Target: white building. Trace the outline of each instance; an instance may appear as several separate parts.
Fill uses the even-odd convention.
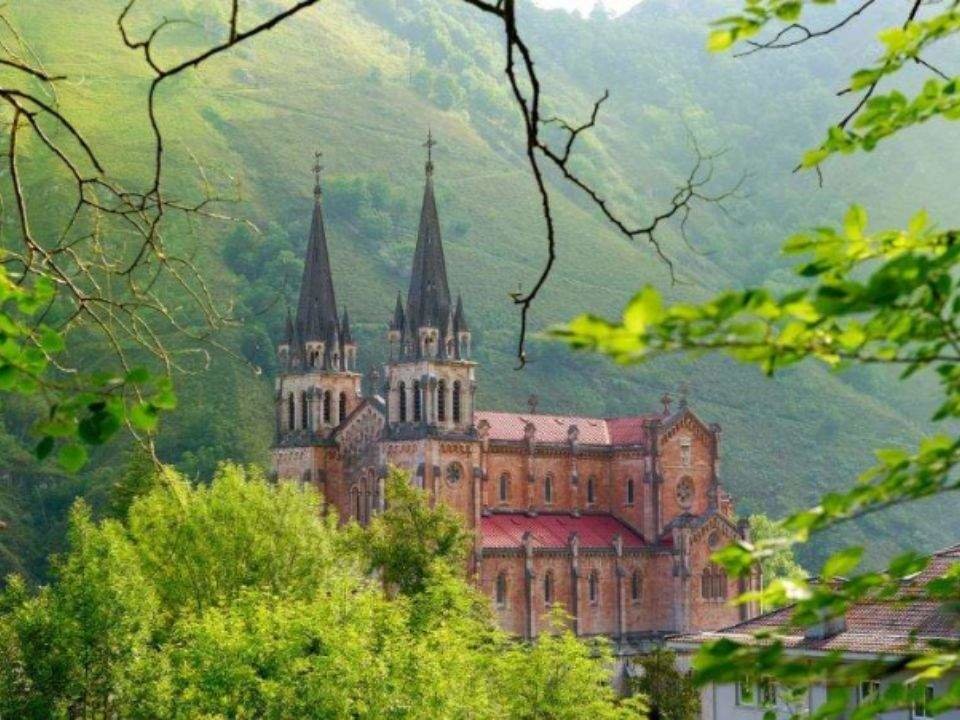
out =
[[[782,640],[788,653],[798,657],[821,657],[829,653],[838,653],[852,663],[880,660],[894,664],[908,652],[915,652],[933,640],[960,641],[960,628],[957,616],[947,611],[939,601],[914,601],[908,603],[863,603],[852,606],[844,617],[801,630],[788,625],[793,607],[786,607],[721,630],[672,637],[666,644],[678,654],[678,662],[686,668],[702,643],[723,638],[746,644],[757,642],[756,635],[774,633]],[[774,710],[778,720],[785,720],[793,715],[813,713],[826,701],[828,686],[824,684],[815,685],[800,699],[787,698],[774,681],[762,678],[728,684],[712,684],[702,688],[702,720],[761,720],[768,711]],[[928,707],[929,701],[944,694],[957,679],[956,675],[924,683],[925,699],[907,708],[887,712],[878,716],[883,720],[925,720],[933,716]],[[934,554],[929,566],[905,586],[905,592],[943,574],[960,560],[960,544]],[[848,709],[883,690],[887,684],[906,680],[910,673],[901,672],[863,683],[848,691],[854,695]],[[960,720],[960,709],[936,715],[939,720]]]

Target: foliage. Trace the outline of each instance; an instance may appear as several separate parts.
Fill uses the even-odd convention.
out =
[[[368,526],[358,534],[357,546],[367,559],[368,569],[379,574],[386,588],[408,595],[423,593],[430,582],[433,574],[439,571],[456,571],[464,566],[470,546],[470,538],[457,515],[444,504],[431,508],[427,496],[412,486],[406,473],[395,467],[389,469],[385,487],[387,512],[372,519]]]
[[[840,228],[824,227],[789,238],[784,247],[786,254],[802,256],[796,287],[780,292],[762,288],[725,292],[705,302],[665,304],[659,291],[647,286],[632,299],[616,323],[585,315],[556,330],[555,335],[575,347],[593,348],[621,362],[636,362],[662,353],[720,351],[771,374],[810,359],[839,370],[862,364],[890,365],[901,369],[901,378],[932,371],[942,393],[933,421],[955,421],[960,415],[960,288],[957,278],[960,230],[936,227],[925,212],[916,212],[905,228],[871,231],[864,208],[855,205],[847,211]],[[950,429],[923,438],[915,450],[887,446],[876,451],[877,464],[862,474],[850,489],[827,493],[815,507],[793,513],[779,526],[785,534],[729,546],[714,556],[732,572],[745,573],[756,562],[772,562],[787,544],[804,544],[813,536],[863,516],[960,488],[956,467],[960,456],[960,438]],[[890,81],[910,60],[937,71],[919,55],[958,31],[955,1],[918,18],[919,3],[913,4],[904,25],[880,33],[883,50],[875,65],[852,74],[851,89],[864,92],[849,130],[845,120],[830,128],[825,144],[804,156],[803,167],[818,165],[834,153],[870,150],[882,139],[930,118],[957,119],[954,81],[929,80],[911,101],[897,89],[881,95],[874,92],[881,80]],[[851,546],[832,554],[820,568],[821,583],[785,575],[739,601],[760,600],[764,605],[792,604],[789,626],[799,629],[844,613],[854,602],[942,602],[944,615],[955,616],[960,586],[958,566],[921,583],[915,593],[903,596],[903,581],[928,567],[929,557],[912,551],[902,552],[880,570],[862,569],[863,547]],[[817,711],[818,718],[845,714],[852,695],[847,688],[865,678],[891,674],[890,664],[879,662],[850,663],[835,652],[800,663],[788,656],[783,640],[774,633],[755,645],[723,640],[707,644],[696,658],[698,682],[733,681],[742,676],[767,676],[798,692],[816,682],[831,685],[828,702]],[[906,669],[906,680],[894,679],[876,699],[859,705],[853,716],[863,718],[910,705],[924,689],[914,680],[941,677],[957,668],[956,642],[910,648],[892,669]],[[803,10],[803,2],[748,2],[743,14],[721,19],[708,44],[718,50],[751,36],[776,19],[793,23]],[[932,701],[933,714],[960,705],[960,682],[954,680],[946,693]],[[781,31],[771,42],[751,41],[754,48],[764,49],[784,37]],[[808,28],[799,28],[809,38],[816,37]]]
[[[631,690],[647,697],[650,707],[650,720],[697,720],[700,716],[701,703],[699,690],[693,680],[691,671],[681,671],[677,666],[677,656],[671,651],[659,649],[641,656],[635,663],[642,672],[631,684]]]
[[[52,584],[32,594],[20,578],[9,581],[0,599],[0,716],[21,718],[112,717],[135,718],[477,718],[637,718],[638,701],[620,702],[609,685],[609,648],[584,643],[567,632],[527,647],[496,630],[487,602],[466,581],[443,542],[429,544],[439,553],[428,577],[420,578],[417,594],[391,597],[361,569],[371,556],[359,546],[356,531],[339,529],[334,518],[323,518],[315,491],[295,483],[268,484],[259,473],[223,464],[210,486],[192,485],[168,469],[166,480],[131,501],[125,523],[112,518],[95,524],[83,502],[71,511],[68,551],[55,563]],[[387,510],[384,527],[404,527],[413,515],[427,528],[446,528],[450,512],[428,508],[422,492],[393,490],[391,495],[402,510]]]
[[[801,580],[805,578],[807,574],[803,567],[798,563],[794,555],[794,549],[790,541],[790,533],[781,528],[780,524],[761,514],[754,514],[749,517],[751,537],[752,542],[765,545],[771,552],[761,562],[764,586],[773,581],[782,579]]]

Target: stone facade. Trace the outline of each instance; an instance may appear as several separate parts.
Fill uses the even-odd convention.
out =
[[[461,299],[451,302],[433,187],[433,164],[428,160],[420,225],[406,303],[400,295],[388,327],[389,360],[378,374],[381,386],[364,398],[347,314],[338,315],[322,217],[319,179],[298,314],[288,319],[285,337],[278,349],[282,370],[277,381],[275,467],[278,477],[313,483],[342,519],[364,523],[383,508],[383,477],[391,464],[408,470],[414,483],[458,512],[475,535],[475,547],[470,569],[479,587],[488,595],[504,629],[529,639],[542,632],[552,607],[566,609],[578,634],[612,636],[625,654],[667,634],[719,628],[752,617],[756,608],[732,606],[726,601],[740,589],[708,560],[713,550],[748,533],[745,526],[734,521],[732,502],[719,481],[720,427],[705,423],[682,401],[674,409],[666,396],[660,412],[616,418],[488,411],[475,409],[476,365],[471,359],[471,335]]]

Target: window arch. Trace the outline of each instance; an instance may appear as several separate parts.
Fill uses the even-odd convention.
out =
[[[302,391],[300,400],[301,406],[300,405],[301,414],[301,428],[305,430],[309,428],[309,412],[308,395],[306,391]]]
[[[287,420],[288,430],[295,430],[295,420],[296,416],[295,411],[295,397],[293,392],[288,392],[287,407],[288,415]]]
[[[345,421],[347,413],[347,396],[346,392],[340,392],[338,400],[338,415],[339,423],[341,424]]]
[[[635,484],[634,479],[631,477],[627,479],[626,488],[626,503],[629,505],[633,505],[635,502]]]
[[[596,499],[596,481],[595,477],[591,475],[588,479],[587,486],[587,503],[591,504],[595,503]]]
[[[332,399],[331,392],[328,390],[323,393],[323,406],[322,410],[323,418],[323,422],[328,425],[331,421],[331,409]]]
[[[599,573],[594,569],[589,576],[588,585],[588,599],[591,604],[599,604]]]
[[[421,385],[419,381],[414,381],[413,386],[413,422],[420,422],[422,419],[422,408]]]
[[[549,505],[553,503],[553,487],[554,479],[552,474],[548,473],[545,477],[544,486],[544,502]]]
[[[452,400],[452,417],[454,423],[461,423],[461,385],[460,381],[454,381],[453,385]]]
[[[635,603],[639,602],[642,596],[642,576],[639,570],[634,570],[631,579],[631,600]]]
[[[509,498],[509,490],[510,478],[508,473],[501,473],[499,480],[499,500],[503,503],[507,502]]]
[[[399,422],[407,422],[407,401],[406,386],[405,382],[400,382],[398,386],[399,404]]]
[[[701,594],[704,599],[713,600],[725,600],[727,596],[727,577],[723,569],[712,563],[706,566],[702,572],[701,579]]]
[[[438,421],[442,422],[446,422],[446,390],[447,388],[445,380],[440,380],[437,387],[437,413]]]
[[[505,608],[507,604],[507,579],[505,571],[501,571],[497,576],[496,585],[496,603],[498,608]]]
[[[547,571],[544,577],[544,601],[547,606],[551,605],[554,601],[554,577],[552,571]]]

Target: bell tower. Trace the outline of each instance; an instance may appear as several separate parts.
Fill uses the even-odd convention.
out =
[[[320,152],[316,152],[314,202],[301,287],[295,319],[288,310],[284,337],[278,348],[280,371],[276,387],[276,447],[306,448],[327,443],[331,434],[361,402],[361,376],[357,369],[357,346],[352,337],[347,310],[339,318],[336,302],[322,209]],[[314,471],[315,463],[304,460],[304,471]],[[311,453],[299,453],[304,459]]]
[[[471,338],[461,297],[453,304],[447,278],[440,226],[434,192],[432,150],[436,143],[428,132],[424,190],[418,235],[405,307],[399,293],[387,336],[391,352],[385,374],[387,390],[387,426],[390,437],[474,436],[474,363],[470,360]]]

